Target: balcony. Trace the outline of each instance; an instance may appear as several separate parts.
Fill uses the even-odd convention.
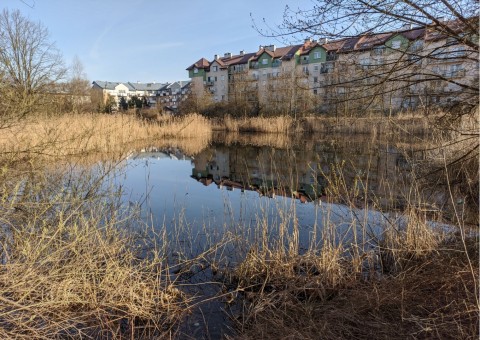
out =
[[[326,61],[334,61],[338,59],[338,58],[337,54],[327,54],[326,59]]]
[[[447,71],[445,72],[444,77],[447,78],[455,78],[464,77],[466,73],[465,70],[466,69],[458,69],[460,70]]]

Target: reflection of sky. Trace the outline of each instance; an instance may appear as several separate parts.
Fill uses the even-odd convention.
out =
[[[151,222],[156,230],[160,231],[164,225],[168,232],[173,232],[182,226],[187,228],[191,235],[201,235],[205,232],[220,233],[225,230],[236,230],[247,238],[258,236],[258,228],[253,228],[266,219],[270,225],[269,236],[274,238],[278,235],[276,231],[279,225],[286,224],[291,234],[294,216],[298,222],[300,245],[306,248],[316,226],[319,239],[323,226],[328,222],[335,227],[338,242],[342,239],[341,235],[353,236],[350,228],[354,225],[359,228],[367,212],[360,209],[353,211],[342,205],[325,203],[317,204],[310,203],[302,204],[299,200],[276,196],[276,198],[260,197],[257,192],[237,189],[229,190],[217,187],[215,183],[206,186],[191,177],[193,165],[190,160],[179,160],[166,157],[156,157],[149,153],[144,159],[140,154],[128,160],[123,178],[117,180],[123,187],[125,201],[135,204],[141,204],[143,217],[147,222]],[[382,219],[379,213],[368,212],[368,219],[378,221]],[[352,220],[357,221],[352,225]]]

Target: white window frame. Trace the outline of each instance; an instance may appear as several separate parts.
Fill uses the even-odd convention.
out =
[[[394,49],[400,49],[401,45],[401,41],[399,40],[394,40],[393,42],[392,40],[391,48]]]
[[[262,61],[262,65],[267,65],[268,63],[268,59],[267,58],[263,58]]]
[[[321,53],[320,51],[316,51],[315,53],[314,51],[314,59],[320,59],[321,57]]]

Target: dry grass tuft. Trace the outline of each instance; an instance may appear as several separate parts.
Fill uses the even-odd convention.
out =
[[[477,339],[479,330],[477,289],[461,243],[442,243],[438,251],[430,257],[416,263],[406,271],[397,276],[390,276],[374,281],[349,281],[321,300],[285,298],[284,292],[272,292],[254,303],[248,314],[242,321],[239,334],[235,339],[329,339],[358,338],[367,339],[443,338],[456,339]],[[478,240],[471,240],[469,244],[470,256],[475,262],[474,274],[478,277]]]
[[[26,180],[15,191],[3,192],[0,240],[2,260],[0,267],[0,337],[4,339],[10,338],[39,339],[66,338],[125,338],[159,336],[172,334],[172,328],[185,312],[186,298],[168,278],[166,264],[160,248],[148,253],[142,252],[140,235],[128,226],[134,221],[116,202],[114,193],[95,191],[97,178],[86,180],[87,174],[77,173],[74,178],[81,178],[72,184],[72,177],[59,174],[44,179],[37,177],[32,181]]]

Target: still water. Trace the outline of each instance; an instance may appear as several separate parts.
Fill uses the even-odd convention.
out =
[[[330,137],[326,139],[304,139],[284,147],[235,141],[213,143],[199,152],[188,155],[177,148],[160,148],[150,146],[131,154],[115,177],[115,184],[122,187],[124,202],[139,208],[143,220],[154,228],[156,235],[166,235],[188,257],[194,257],[222,238],[228,231],[240,238],[249,247],[266,235],[269,241],[287,243],[297,234],[299,253],[321,248],[321,234],[325,227],[334,225],[335,240],[348,246],[353,238],[367,248],[373,244],[381,224],[392,220],[392,212],[401,209],[408,190],[410,160],[422,156],[406,143],[400,146],[385,142]],[[201,305],[181,327],[181,331],[193,338],[219,338],[230,330],[231,324],[222,311],[224,307],[217,298]],[[184,287],[191,287],[190,294],[207,300],[220,292],[212,282],[212,275],[207,271],[204,276],[194,275]],[[228,255],[230,261],[240,260],[247,249],[240,251],[238,242]],[[281,229],[287,235],[285,239],[280,239]]]
[[[161,149],[152,146],[131,154],[123,168],[124,175],[117,179],[123,188],[125,201],[140,206],[143,218],[153,224],[155,228],[165,228],[170,231],[181,226],[193,233],[220,231],[237,226],[248,227],[253,226],[266,219],[270,225],[286,221],[285,214],[295,219],[289,222],[298,224],[301,243],[306,246],[315,228],[321,229],[326,222],[337,224],[340,231],[342,223],[349,225],[353,219],[365,222],[365,214],[375,221],[375,210],[387,208],[393,210],[401,207],[408,181],[407,172],[409,166],[405,154],[416,155],[412,149],[397,148],[387,143],[380,144],[359,140],[341,140],[331,138],[317,141],[311,140],[282,149],[268,146],[247,145],[242,143],[214,144],[194,155],[185,155],[179,148]],[[329,210],[328,222],[322,212]]]

